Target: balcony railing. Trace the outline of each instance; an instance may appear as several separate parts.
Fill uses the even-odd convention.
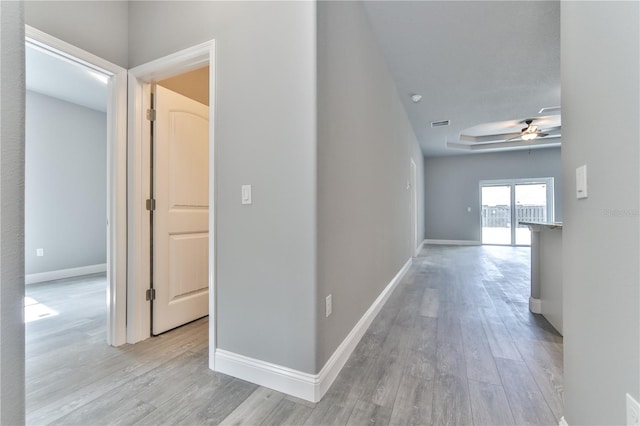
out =
[[[482,228],[507,228],[511,227],[511,216],[510,207],[506,205],[490,206],[482,206]],[[516,222],[519,227],[527,227],[524,225],[520,225],[520,221],[535,222],[547,222],[547,208],[543,205],[516,205]]]

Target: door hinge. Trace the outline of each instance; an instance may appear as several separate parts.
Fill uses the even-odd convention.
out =
[[[151,121],[155,121],[156,119],[156,110],[154,109],[147,109],[147,114],[146,112],[147,120]]]
[[[154,199],[147,199],[146,202],[146,210],[150,211],[154,211],[156,207],[156,200]]]
[[[156,292],[155,289],[151,288],[146,290],[146,299],[147,301],[151,301],[155,300],[156,296]]]

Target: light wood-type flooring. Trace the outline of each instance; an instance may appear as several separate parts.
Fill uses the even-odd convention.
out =
[[[407,424],[420,425],[557,425],[562,413],[562,339],[543,317],[528,312],[529,280],[529,249],[491,246],[468,247],[426,246],[370,327],[321,403],[313,404],[243,381],[208,370],[207,318],[137,344],[114,348],[105,345],[105,276],[95,276],[26,286],[28,295],[59,313],[27,324],[27,423],[34,425],[164,424],[329,425]]]

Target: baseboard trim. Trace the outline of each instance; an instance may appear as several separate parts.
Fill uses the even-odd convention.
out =
[[[89,265],[88,266],[73,268],[50,271],[25,275],[25,284],[30,284],[61,279],[97,273],[107,272],[107,263],[103,264]]]
[[[417,257],[424,247],[425,243],[426,245],[426,240],[423,240],[416,249],[414,257]]]
[[[559,426],[569,426],[569,425],[566,420],[564,416],[562,417],[561,418],[559,422]]]
[[[386,302],[395,288],[409,269],[412,262],[410,258],[376,299],[328,360],[318,374],[310,374],[264,361],[255,359],[221,349],[215,349],[215,370],[220,372],[315,403],[321,400],[346,363],[349,357],[374,319]]]
[[[220,349],[216,349],[215,354],[215,367],[216,371],[303,399],[308,401],[317,402],[316,397],[316,392],[318,376],[285,367]]]
[[[529,299],[529,310],[533,313],[537,314],[541,314],[542,312],[542,303],[541,299],[538,299],[531,297]]]
[[[425,239],[424,244],[441,245],[453,245],[474,246],[481,245],[481,241],[467,240],[450,240],[430,239]]]

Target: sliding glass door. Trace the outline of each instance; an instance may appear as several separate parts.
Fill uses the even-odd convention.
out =
[[[519,222],[553,222],[553,178],[535,179],[502,180],[496,181],[480,181],[480,188],[482,232],[482,244],[529,246],[531,242],[531,236],[528,227]]]

